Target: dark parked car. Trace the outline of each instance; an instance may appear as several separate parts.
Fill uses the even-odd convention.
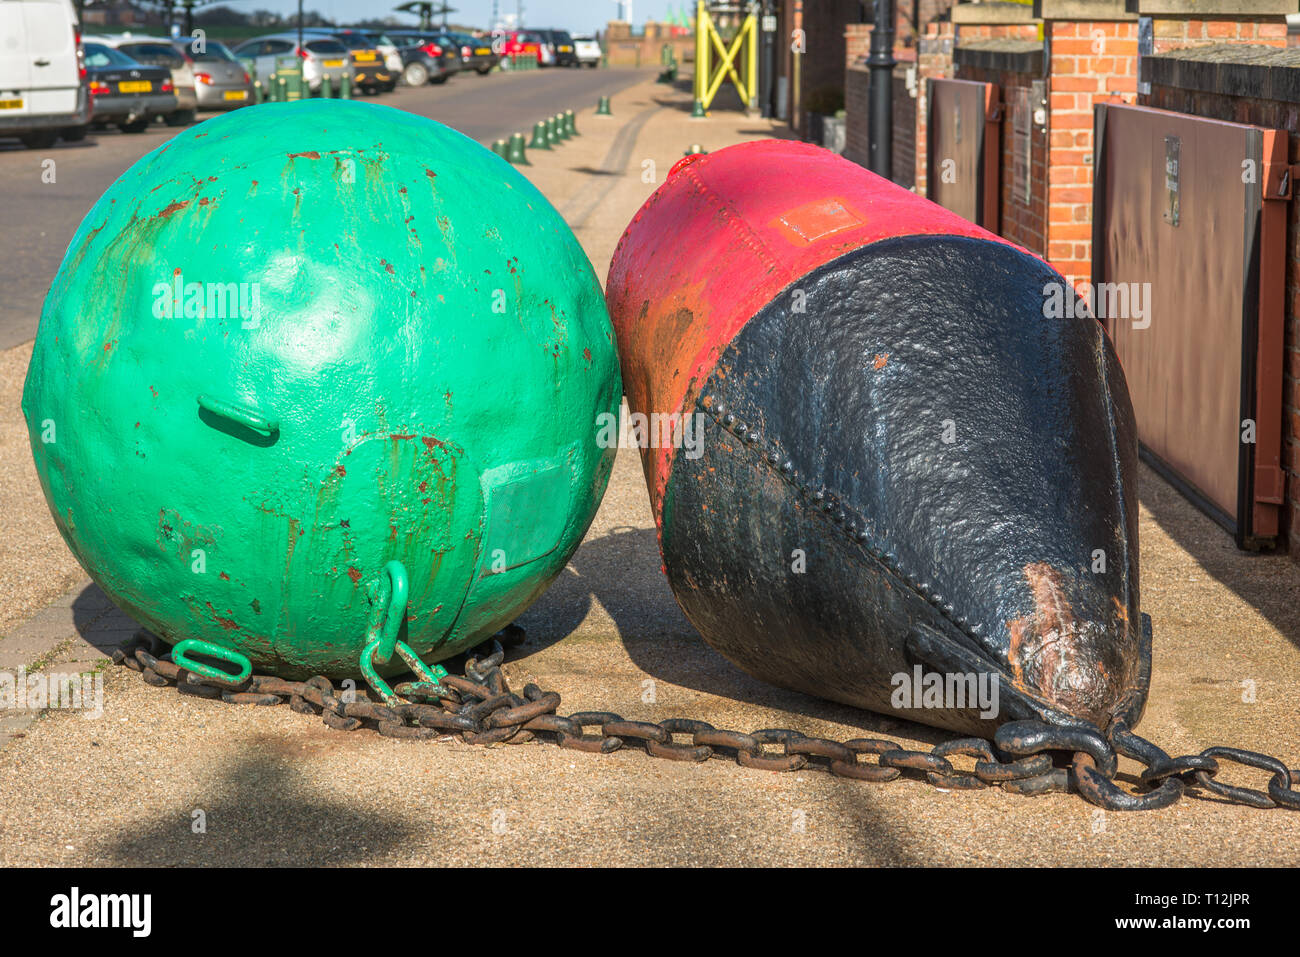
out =
[[[399,46],[405,61],[408,49],[418,49],[437,64],[437,72],[430,71],[429,81],[436,83],[445,82],[448,77],[464,68],[464,62],[458,44],[448,35],[439,31],[388,31],[387,35]],[[418,85],[411,82],[411,78],[407,76],[408,85]],[[409,64],[404,69],[409,70]]]
[[[553,51],[553,65],[560,67],[574,67],[579,66],[575,43],[571,35],[567,31],[551,29],[533,31],[542,35]]]
[[[492,38],[488,37],[479,38],[463,33],[454,33],[449,35],[460,43],[460,53],[466,69],[473,70],[481,75],[487,75],[498,62],[500,58],[492,49]]]
[[[84,43],[85,63],[93,107],[91,124],[100,128],[114,122],[124,133],[142,133],[154,118],[164,119],[179,106],[173,88],[171,72],[167,68],[142,64],[114,48],[98,43]]]
[[[418,87],[431,82],[437,84],[444,83],[452,73],[449,63],[450,55],[446,53],[440,57],[433,56],[420,47],[414,46],[399,46],[398,51],[403,63],[401,81],[408,86]],[[396,42],[401,42],[401,38],[393,38]]]

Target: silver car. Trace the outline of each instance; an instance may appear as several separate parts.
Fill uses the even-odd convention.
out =
[[[202,110],[225,110],[237,108],[251,103],[251,77],[226,46],[218,42],[183,37],[166,40],[188,63],[193,75],[197,104]]]
[[[238,46],[232,53],[241,60],[251,60],[255,63],[256,78],[267,85],[277,71],[284,68],[295,56],[301,59],[304,81],[309,90],[314,93],[319,91],[325,78],[329,78],[332,88],[337,91],[345,75],[350,85],[355,83],[355,75],[349,50],[337,39],[306,34],[300,49],[296,32],[285,32],[252,39]]]

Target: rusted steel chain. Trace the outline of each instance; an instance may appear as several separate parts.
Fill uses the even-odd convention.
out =
[[[502,668],[506,647],[523,641],[524,631],[513,624],[474,652],[465,662],[463,676],[445,676],[438,695],[415,683],[398,684],[394,690],[407,701],[394,707],[373,702],[352,691],[340,692],[322,675],[296,682],[257,673],[238,683],[196,675],[168,659],[165,643],[143,629],[113,655],[114,662],[141,673],[146,684],[176,687],[180,693],[248,705],[288,704],[295,712],[320,715],[328,727],[349,732],[368,727],[389,738],[436,739],[458,736],[468,744],[522,743],[545,739],[563,748],[605,754],[631,746],[663,759],[701,763],[713,758],[730,759],[747,768],[783,772],[818,767],[838,777],[886,783],[908,775],[943,790],[970,790],[995,786],[1023,796],[1068,791],[1109,810],[1149,810],[1174,804],[1190,788],[1202,788],[1230,802],[1255,807],[1300,809],[1300,769],[1292,770],[1271,755],[1220,746],[1175,759],[1119,723],[1107,735],[1086,726],[1062,727],[1031,719],[1002,724],[993,740],[974,737],[943,742],[927,752],[907,749],[889,740],[858,738],[842,742],[807,736],[792,729],[766,729],[743,733],[684,718],[669,718],[656,723],[628,720],[613,712],[583,712],[559,716],[560,695],[528,683],[520,695],[511,691]],[[1218,782],[1221,759],[1272,772],[1267,792]],[[1126,792],[1115,781],[1119,754],[1141,762],[1143,793]],[[975,759],[973,772],[957,770],[948,758],[958,755]]]

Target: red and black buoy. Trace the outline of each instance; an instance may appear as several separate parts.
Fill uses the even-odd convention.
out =
[[[616,249],[607,287],[630,409],[649,418],[643,457],[666,573],[683,611],[711,645],[745,670],[776,685],[950,729],[989,735],[1003,721],[1027,718],[1108,728],[1117,717],[1133,727],[1141,716],[1149,680],[1150,629],[1138,606],[1136,432],[1124,378],[1104,330],[1081,309],[1050,319],[1044,302],[1074,292],[1059,274],[1027,251],[827,151],[799,143],[767,139],[684,159],[636,215]],[[996,716],[979,708],[897,703],[898,678],[919,666],[928,674],[996,674],[1001,687]],[[692,432],[665,424],[689,420],[703,425],[696,445],[662,439]]]

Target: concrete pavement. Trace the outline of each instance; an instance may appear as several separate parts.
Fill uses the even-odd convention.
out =
[[[1128,815],[1102,812],[1072,795],[1021,798],[998,790],[944,793],[911,779],[876,785],[837,779],[813,769],[785,775],[748,770],[719,759],[700,765],[659,761],[629,750],[602,757],[538,745],[475,748],[458,742],[420,743],[338,732],[286,708],[237,708],[145,686],[134,672],[106,669],[102,718],[57,711],[11,720],[0,758],[0,864],[492,864],[643,865],[1300,864],[1300,814],[1225,806],[1217,800],[1188,798],[1166,811]],[[530,635],[505,668],[516,688],[529,679],[564,695],[561,711],[612,710],[642,721],[685,715],[738,731],[781,726],[832,738],[872,736],[926,749],[945,737],[938,732],[763,685],[734,668],[704,645],[677,607],[662,575],[640,464],[634,451],[621,451],[598,517],[569,567],[521,621]],[[1300,766],[1295,678],[1300,668],[1300,567],[1284,556],[1249,556],[1148,470],[1141,474],[1143,606],[1155,621],[1155,671],[1143,733],[1177,754],[1222,742],[1267,751]],[[766,122],[720,113],[707,121],[691,121],[686,93],[643,82],[614,95],[611,120],[578,113],[582,137],[548,153],[531,152],[527,174],[567,216],[602,277],[622,227],[691,142],[713,149],[773,131]],[[91,662],[129,631],[130,623],[83,580],[60,601],[0,638],[0,671],[27,656],[51,669]],[[0,422],[7,429],[16,413],[11,386],[4,388]],[[1266,775],[1232,769],[1223,777],[1261,788]],[[0,572],[20,556],[0,551]],[[196,811],[207,830],[195,833]]]

